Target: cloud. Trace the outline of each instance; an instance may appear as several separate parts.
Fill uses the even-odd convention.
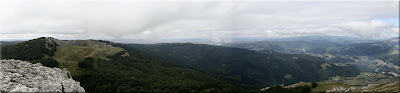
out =
[[[376,20],[373,20],[369,21],[365,21],[349,22],[343,23],[338,26],[346,33],[351,33],[359,37],[365,38],[378,37],[386,37],[383,35],[388,35],[393,34],[394,24],[390,24],[382,21]]]
[[[88,39],[127,40],[146,42],[165,42],[166,40],[195,38],[209,40],[216,43],[225,42],[233,42],[232,39],[236,37],[254,37],[267,38],[286,37],[304,35],[341,35],[354,36],[366,38],[373,37],[387,38],[392,37],[395,33],[394,29],[399,27],[392,22],[383,21],[379,19],[398,18],[398,1],[392,1],[306,1],[263,1],[259,0],[247,1],[239,1],[223,0],[219,1],[203,0],[190,1],[176,0],[137,0],[133,1],[129,0],[24,0],[2,0],[0,3],[0,34],[1,39],[27,39],[36,38],[40,36],[50,36],[62,39]]]

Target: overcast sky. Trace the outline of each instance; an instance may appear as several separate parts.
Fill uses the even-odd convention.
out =
[[[291,1],[268,1],[252,0],[248,1],[232,0],[196,0],[192,1],[166,0],[56,0],[0,0],[0,40],[31,39],[44,36],[49,37],[54,37],[60,39],[94,39],[117,40],[128,40],[133,43],[138,42],[165,42],[166,40],[181,39],[205,39],[216,43],[225,42],[231,42],[233,38],[272,38],[311,35],[328,35],[351,36],[369,39],[374,38],[388,38],[398,36],[399,2],[397,0],[347,1],[317,1],[313,0]]]

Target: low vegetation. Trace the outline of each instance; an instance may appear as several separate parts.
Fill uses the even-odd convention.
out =
[[[317,87],[313,88],[311,92],[326,92],[326,91],[334,88],[335,87],[342,87],[347,88],[352,87],[352,85],[342,84],[338,82],[332,81],[322,81],[320,82],[315,82],[319,85]]]
[[[59,63],[59,62],[51,58],[45,58],[43,59],[33,60],[29,62],[34,63],[40,63],[44,66],[51,67],[58,67]]]
[[[285,88],[281,86],[277,85],[278,86],[273,86],[261,92],[268,93],[308,93],[312,90],[311,89],[310,87],[305,85],[306,86],[300,86],[292,88]]]
[[[84,60],[78,62],[78,66],[82,68],[93,68],[93,65],[94,61],[91,57],[87,57],[89,58],[85,58]]]

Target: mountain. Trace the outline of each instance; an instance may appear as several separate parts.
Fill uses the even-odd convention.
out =
[[[341,37],[317,36],[306,36],[302,37],[295,37],[279,39],[267,41],[261,41],[250,43],[237,43],[225,44],[224,46],[241,48],[260,51],[263,50],[273,50],[281,53],[300,54],[306,54],[324,58],[330,62],[337,64],[346,65],[350,64],[353,65],[357,65],[362,71],[373,72],[386,73],[388,72],[393,73],[394,76],[400,76],[399,71],[399,46],[399,38],[392,38],[387,40],[377,41],[372,40],[370,41],[363,41],[362,39]]]
[[[221,46],[223,46],[241,48],[252,50],[272,50],[283,53],[288,53],[292,54],[293,53],[297,54],[301,53],[302,54],[306,54],[306,51],[310,49],[321,48],[336,47],[350,44],[359,43],[366,43],[375,42],[378,40],[366,40],[359,38],[343,36],[339,36],[319,35],[310,35],[308,36],[299,36],[295,37],[279,38],[275,38],[261,39],[257,41],[253,42],[238,42],[228,43]]]
[[[356,37],[342,36],[323,35],[309,35],[305,36],[298,36],[294,37],[280,38],[272,38],[264,40],[262,41],[302,41],[300,40],[307,41],[328,41],[333,42],[346,44],[355,43],[363,43],[379,41],[380,40],[372,40],[364,39]]]
[[[398,38],[393,38],[391,39],[377,42],[369,43],[359,43],[347,45],[344,45],[336,47],[322,48],[317,48],[308,50],[305,52],[316,54],[322,54],[322,55],[327,53],[332,55],[341,56],[369,56],[373,57],[398,65],[398,58],[400,57],[394,57],[400,55],[398,54],[399,48],[399,43]],[[389,58],[396,58],[394,59],[387,59]]]
[[[57,45],[53,38],[47,37],[43,37],[41,38],[35,39],[27,41],[28,42],[23,42],[2,47],[1,51],[3,55],[2,54],[2,58],[10,59],[27,60],[31,60],[44,58],[46,54],[46,56],[54,56],[54,51],[56,51],[57,47]]]
[[[196,70],[179,67],[171,66],[167,64],[162,64],[150,56],[135,50],[134,48],[124,47],[125,45],[99,40],[60,40],[49,37],[43,37],[11,45],[3,45],[2,48],[1,55],[3,59],[15,59],[29,61],[32,63],[41,63],[45,66],[52,66],[60,68],[66,68],[71,71],[71,75],[73,79],[79,82],[86,92],[212,92],[225,91],[223,92],[236,91],[243,91],[243,90],[227,82]]]
[[[28,63],[30,62],[15,60],[0,60],[0,87],[0,92],[85,92],[85,90],[81,87],[79,82],[75,81],[70,77],[68,69],[51,68],[43,66],[39,63],[35,64]]]
[[[375,72],[384,73],[389,72],[396,76],[400,77],[399,72],[399,65],[400,63],[399,58],[400,60],[399,53],[399,37],[371,43],[358,43],[346,45],[338,46],[339,47],[318,48],[312,49],[305,51],[308,53],[316,55],[321,55],[319,56],[323,57],[336,63],[338,62],[348,64],[355,64],[359,66],[360,67],[364,67],[364,71],[371,72]]]
[[[391,51],[391,50],[395,48],[393,42],[385,41],[379,41],[381,42],[365,43],[357,43],[348,45],[344,45],[336,47],[332,47],[320,50],[321,49],[315,49],[307,51],[307,52],[312,53],[321,54],[328,53],[336,55],[356,55],[365,56],[378,55],[383,53],[387,53]],[[316,51],[319,50],[318,52]]]
[[[0,41],[0,45],[10,45],[22,42],[24,41]]]
[[[260,51],[256,51],[244,49],[200,44],[184,43],[167,43],[163,44],[149,44],[145,45],[137,44],[131,44],[127,45],[149,54],[152,54],[175,65],[187,68],[195,69],[216,76],[233,83],[247,89],[257,89],[273,84],[294,83],[300,81],[316,81],[326,79],[332,76],[353,76],[359,73],[357,69],[351,65],[347,66],[339,66],[326,62],[324,59],[307,55],[299,54],[284,54],[266,50]]]
[[[317,48],[323,48],[339,46],[345,44],[324,40],[320,40],[308,41],[300,40],[298,41],[260,41],[252,43],[232,43],[223,45],[223,46],[232,47],[242,48],[246,49],[255,50],[272,50],[283,53],[305,53],[306,50]]]

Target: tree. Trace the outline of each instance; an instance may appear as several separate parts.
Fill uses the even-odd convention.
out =
[[[93,66],[94,60],[90,57],[88,57],[83,60],[79,62],[78,61],[78,66],[82,68],[93,68]]]
[[[318,86],[318,84],[314,82],[311,82],[311,87],[314,88]]]
[[[117,88],[117,92],[125,92],[131,88],[128,86],[118,86]]]
[[[58,67],[59,64],[58,61],[55,60],[51,58],[44,58],[46,59],[41,59],[30,61],[33,63],[40,63],[44,66],[51,67]]]

